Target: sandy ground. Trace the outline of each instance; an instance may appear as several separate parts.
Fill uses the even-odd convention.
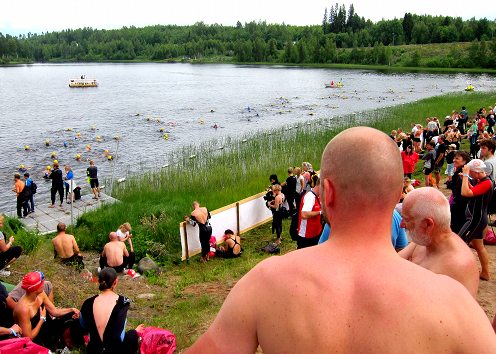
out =
[[[478,296],[479,303],[486,313],[491,320],[496,312],[496,250],[496,246],[486,246],[490,256],[491,261],[490,263],[490,267],[492,278],[490,281],[480,281]],[[474,250],[474,257],[478,260],[477,255]]]

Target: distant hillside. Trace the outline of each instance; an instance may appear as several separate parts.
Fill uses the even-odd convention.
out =
[[[236,26],[210,25],[199,22],[189,26],[161,25],[140,28],[130,27],[114,30],[100,30],[88,28],[38,34],[28,34],[17,37],[0,34],[0,63],[33,62],[50,62],[149,61],[192,60],[304,64],[345,63],[352,64],[406,66],[413,67],[423,66],[447,68],[496,68],[496,51],[495,22],[484,18],[465,20],[450,17],[407,14],[401,19],[383,20],[376,23],[359,16],[351,4],[347,11],[344,6],[336,4],[329,11],[325,8],[322,24],[310,26],[294,26],[253,21],[245,24],[238,22]]]

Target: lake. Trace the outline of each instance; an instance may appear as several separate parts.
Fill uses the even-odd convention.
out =
[[[48,203],[50,183],[44,183],[42,179],[45,166],[52,163],[51,154],[55,153],[61,165],[71,164],[78,184],[85,184],[85,172],[90,158],[95,160],[101,181],[113,175],[115,179],[125,177],[128,172],[140,173],[158,168],[167,163],[167,154],[177,148],[216,139],[219,146],[227,144],[227,137],[237,137],[257,131],[293,125],[323,117],[336,116],[408,102],[448,92],[461,91],[470,82],[479,90],[496,90],[495,78],[489,75],[465,74],[384,73],[373,71],[345,70],[273,66],[167,64],[154,63],[134,64],[109,64],[39,64],[0,67],[0,211],[7,212],[15,209],[15,194],[11,191],[14,175],[21,163],[25,165],[38,185],[37,203]],[[68,80],[82,76],[98,79],[99,86],[95,88],[68,88]],[[325,89],[324,82],[343,81],[343,89]],[[113,161],[108,161],[105,150],[115,157]],[[81,161],[75,161],[76,154],[81,154]],[[47,138],[50,145],[44,146]]]

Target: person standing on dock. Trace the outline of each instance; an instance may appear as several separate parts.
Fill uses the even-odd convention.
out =
[[[90,186],[94,195],[93,199],[94,199],[98,200],[100,196],[100,191],[98,179],[98,171],[96,166],[95,165],[93,160],[90,160],[90,167],[87,168],[87,175],[89,179]]]
[[[27,208],[27,200],[26,195],[25,184],[21,179],[21,178],[20,174],[16,173],[14,176],[14,181],[15,183],[13,188],[12,191],[16,193],[16,203],[17,217],[20,218],[26,217],[28,213]],[[20,211],[22,210],[23,212]]]
[[[63,208],[64,192],[63,172],[59,169],[59,165],[56,161],[53,165],[53,168],[49,176],[52,181],[51,192],[51,204],[49,208],[55,208],[55,200],[57,192],[59,193],[60,201],[60,207]]]

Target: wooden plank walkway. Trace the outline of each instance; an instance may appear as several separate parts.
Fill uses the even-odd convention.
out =
[[[67,225],[71,225],[71,204],[64,203],[63,207],[60,208],[57,200],[55,208],[48,208],[49,204],[39,203],[35,205],[35,212],[30,214],[26,217],[21,219],[21,222],[25,225],[27,229],[36,230],[41,234],[51,233],[56,231],[56,227],[59,222],[63,222]],[[77,218],[86,212],[94,210],[106,204],[118,202],[118,200],[102,193],[99,200],[92,199],[92,194],[83,195],[80,200],[75,201],[72,205],[73,221],[76,223]],[[13,212],[11,216],[15,217],[15,212]]]

